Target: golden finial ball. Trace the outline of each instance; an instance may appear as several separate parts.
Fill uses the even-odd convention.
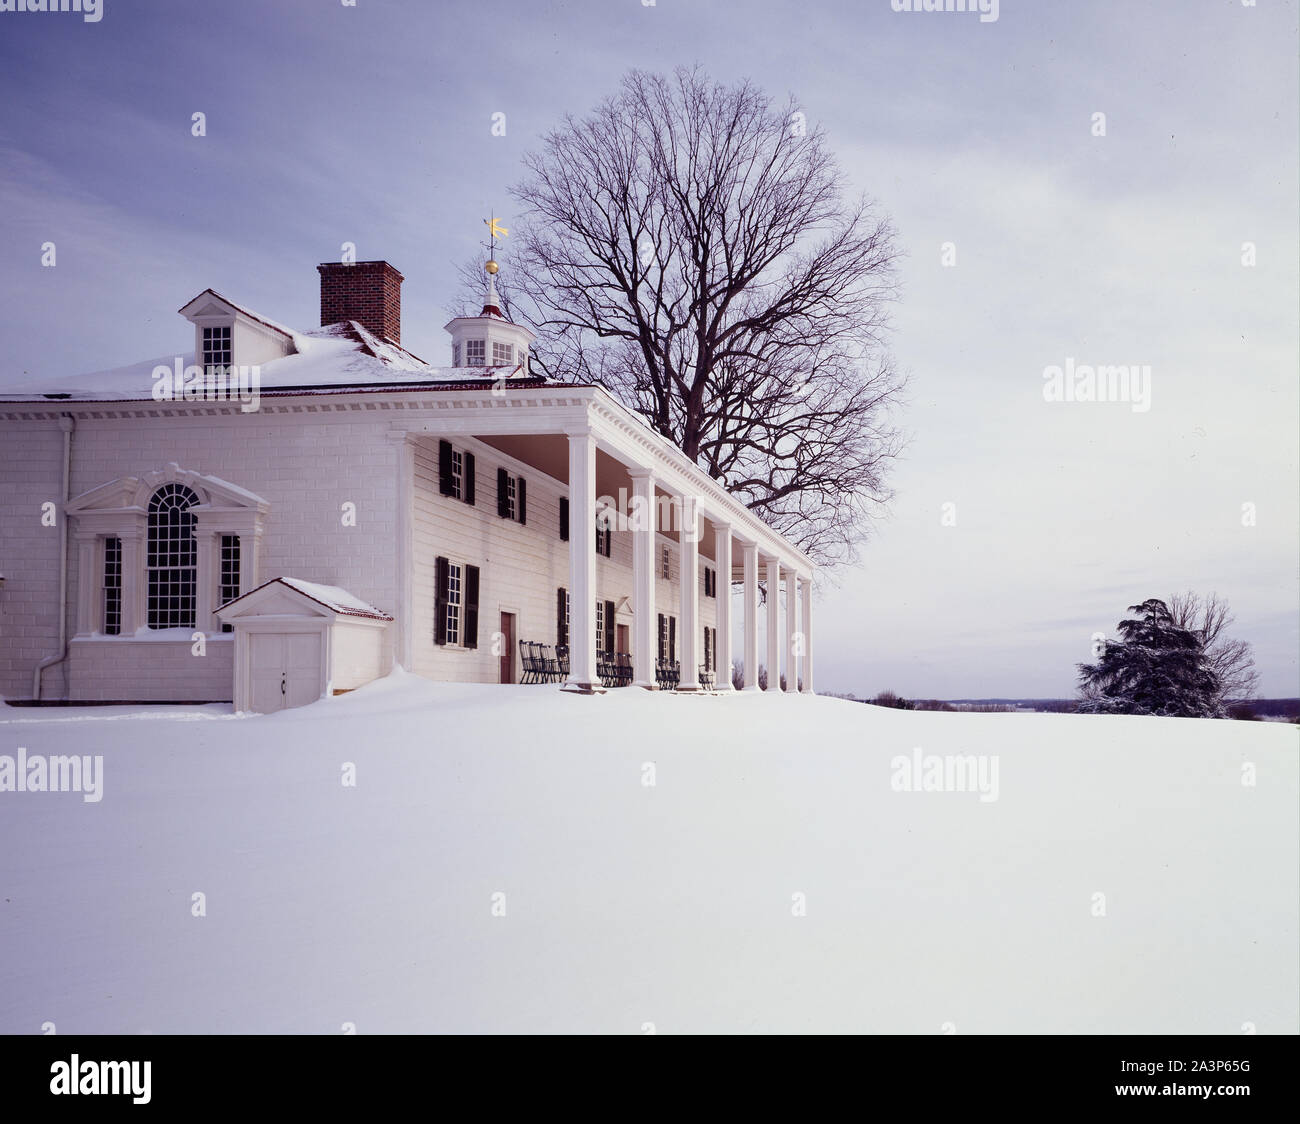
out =
[[[489,259],[485,265],[485,271],[490,275],[495,275],[499,269],[498,263],[494,260]]]

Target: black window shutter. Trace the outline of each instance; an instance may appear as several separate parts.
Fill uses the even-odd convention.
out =
[[[711,670],[716,672],[718,668],[717,661],[718,652],[717,639],[717,632],[716,628],[710,628],[711,640],[711,658],[709,666]]]
[[[520,476],[517,481],[517,496],[518,520],[521,525],[526,524],[526,482],[524,477]]]
[[[448,440],[439,440],[439,471],[440,493],[445,496],[454,494],[454,482],[452,472],[452,446]]]
[[[447,606],[449,577],[449,562],[446,557],[438,556],[436,560],[436,597],[435,620],[435,643],[439,645],[446,645]]]
[[[569,541],[569,501],[567,497],[561,497],[559,503],[559,532],[561,541]]]
[[[477,648],[479,593],[479,582],[480,574],[479,567],[466,565],[465,570],[465,586],[463,596],[463,614],[462,645],[468,648]]]
[[[658,658],[662,660],[667,658],[665,647],[665,615],[660,612],[657,616],[657,633],[656,631],[658,654]]]
[[[501,518],[509,518],[508,477],[506,468],[499,468],[497,475],[498,507],[498,513]]]
[[[704,656],[703,665],[707,670],[711,665],[710,654],[710,629],[706,626],[703,633],[704,651]]]
[[[604,534],[604,553],[606,557],[611,557],[612,549],[612,527],[607,525]]]
[[[676,617],[669,616],[669,653],[668,658],[670,663],[676,663],[676,651],[675,647],[676,635]]]
[[[606,600],[604,604],[604,648],[607,653],[613,652],[615,644],[615,607],[614,602]]]
[[[567,646],[567,638],[565,626],[566,592],[565,588],[561,587],[557,589],[557,615],[556,644],[562,646]]]
[[[464,502],[471,506],[475,505],[475,457],[467,451],[464,455]]]

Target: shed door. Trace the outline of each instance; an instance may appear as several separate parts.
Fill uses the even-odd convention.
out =
[[[322,638],[320,633],[255,633],[249,635],[250,651],[251,707],[254,712],[267,713],[316,701],[320,696],[322,648]]]

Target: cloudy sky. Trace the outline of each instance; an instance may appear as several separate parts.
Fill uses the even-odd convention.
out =
[[[403,341],[430,361],[447,362],[446,310],[455,294],[454,266],[473,255],[488,210],[514,221],[508,189],[539,134],[614,90],[624,70],[699,63],[721,81],[747,77],[779,98],[792,91],[827,133],[851,181],[892,215],[907,253],[893,349],[911,378],[910,447],[895,476],[897,503],[854,569],[834,573],[817,606],[818,689],[932,697],[1067,696],[1094,631],[1111,632],[1127,604],[1189,588],[1226,595],[1257,655],[1265,696],[1300,695],[1297,253],[1297,4],[1292,0],[1003,1],[993,22],[968,13],[893,12],[890,0],[517,0],[510,2],[275,0],[107,0],[97,24],[73,14],[0,13],[0,384],[110,367],[191,346],[191,329],[174,311],[208,285],[280,321],[311,328],[318,318],[317,262],[338,259],[343,241],[404,271]],[[1043,370],[1067,363],[1150,365],[1150,409],[1127,403],[1045,402]],[[57,243],[57,268],[40,268],[40,245]],[[191,137],[192,113],[207,114],[207,137]],[[506,113],[506,136],[490,135],[495,112]]]

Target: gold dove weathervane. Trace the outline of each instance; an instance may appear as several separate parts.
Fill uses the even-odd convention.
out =
[[[491,238],[489,259],[485,265],[485,270],[490,275],[495,275],[500,267],[495,259],[495,243],[498,236],[503,237],[508,236],[508,229],[500,225],[500,220],[495,217],[482,220],[489,228]]]

